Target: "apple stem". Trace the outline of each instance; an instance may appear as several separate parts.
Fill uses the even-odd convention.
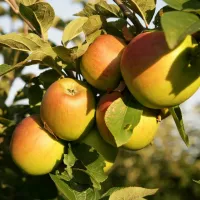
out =
[[[129,8],[128,8],[123,4],[121,0],[113,0],[120,8],[126,17],[129,18],[134,25],[136,29],[136,31],[138,34],[142,32],[144,29],[144,28],[138,19],[135,15],[136,13],[133,11],[132,13]]]

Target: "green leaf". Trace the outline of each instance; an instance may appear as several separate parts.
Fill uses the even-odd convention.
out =
[[[75,53],[77,49],[78,48],[73,48],[69,49],[63,46],[55,46],[57,47],[53,47],[53,50],[57,55],[59,57],[64,61],[67,63],[70,63],[74,61],[77,57],[75,54]]]
[[[43,37],[51,26],[52,26],[55,15],[54,11],[50,4],[49,4],[45,2],[39,2],[37,3],[29,6],[25,6],[22,4],[20,4],[20,13],[34,26],[36,30],[42,34]]]
[[[4,124],[3,125],[8,127],[12,126],[16,124],[15,121],[11,120],[1,117],[0,118],[0,124]]]
[[[194,33],[199,30],[200,30],[200,22],[199,18],[195,15],[191,13],[189,13],[178,11],[171,11],[173,12],[168,12],[164,14],[161,18],[161,24],[164,31],[169,48],[172,49],[176,47],[187,35]]]
[[[169,110],[174,120],[180,135],[186,145],[189,146],[189,139],[187,134],[186,134],[183,121],[182,114],[181,110],[179,106],[174,107],[170,108],[169,109]]]
[[[135,33],[135,27],[131,26],[127,28],[127,22],[125,19],[118,19],[120,20],[112,21],[107,23],[106,30],[108,33],[116,36],[122,38],[124,37],[124,33],[123,32],[124,28],[126,28],[134,35]]]
[[[144,21],[147,27],[150,22],[155,12],[156,4],[156,0],[122,0],[127,6],[141,17]]]
[[[94,4],[89,3],[87,4],[86,5],[83,10],[78,13],[75,14],[75,16],[87,17],[98,14],[98,12],[97,12],[95,7]]]
[[[128,141],[132,134],[135,126],[139,123],[143,110],[142,111],[142,106],[129,94],[127,94],[123,99],[119,98],[112,103],[107,110],[105,114],[105,122],[108,128],[114,137],[115,139],[116,144],[118,147],[124,144]]]
[[[10,48],[22,51],[34,51],[42,48],[48,45],[49,47],[49,43],[44,41],[38,36],[35,34],[31,33],[27,34],[14,33],[10,33],[5,35],[0,35],[0,44],[4,45],[5,46],[10,47]]]
[[[37,2],[37,0],[17,0],[17,2],[22,4],[26,6],[29,6]]]
[[[90,188],[89,188],[86,190],[81,191],[81,192],[76,190],[72,187],[72,183],[66,182],[61,180],[55,175],[50,174],[50,176],[56,185],[58,189],[67,199],[72,200],[99,200],[99,193],[97,191]]]
[[[76,158],[82,162],[86,170],[84,170],[89,176],[94,188],[99,189],[101,189],[101,185],[100,183],[104,182],[107,178],[103,170],[104,166],[105,166],[104,159],[94,148],[82,143],[74,146],[72,146],[72,151]],[[85,156],[86,155],[88,156]]]
[[[200,184],[200,179],[199,181],[195,180],[192,180],[198,184]]]
[[[55,64],[54,59],[56,58],[56,54],[54,52],[51,47],[47,47],[49,48],[46,48],[34,51],[30,54],[26,60],[27,62],[31,60],[34,61],[38,61],[38,63],[42,63],[51,67],[53,67]]]
[[[177,10],[191,12],[195,12],[199,14],[200,14],[200,1],[196,0],[177,0],[179,1],[175,0],[164,0],[169,6]]]
[[[46,89],[54,82],[60,78],[60,75],[54,70],[47,70],[43,72],[39,75],[39,81],[41,82],[45,89]]]
[[[87,50],[89,46],[96,38],[102,34],[102,31],[100,30],[98,30],[94,32],[86,37],[86,41],[82,44],[81,44],[76,47],[71,48],[69,49],[63,46],[59,46],[53,47],[53,51],[57,54],[57,56],[61,58],[64,62],[69,63],[73,62],[78,58],[82,56]]]
[[[56,60],[57,56],[57,54],[55,53],[50,45],[50,43],[43,41],[40,37],[35,34],[30,33],[26,35],[24,34],[10,33],[12,34],[1,35],[0,38],[0,44],[2,44],[16,50],[31,52],[31,53],[25,60],[18,63],[14,66],[10,67],[6,66],[4,66],[1,74],[4,74],[16,68],[28,65],[40,63],[47,66],[51,67],[57,71],[60,75],[62,75],[62,71],[61,66],[59,66]]]
[[[116,191],[112,193],[109,199],[110,200],[122,200],[120,199],[129,200],[141,200],[145,198],[142,198],[150,195],[154,195],[158,190],[159,189],[149,189],[138,187],[126,187],[128,188],[124,188]]]
[[[108,197],[114,192],[124,188],[125,187],[112,187],[114,188],[110,188],[107,192],[102,195],[100,199],[102,200],[106,200],[110,198]]]
[[[100,29],[105,21],[100,15],[92,15],[94,16],[90,16],[86,22],[84,24],[82,28],[82,29],[86,36],[91,34]]]
[[[36,18],[31,8],[28,7],[30,6],[26,6],[22,4],[20,4],[19,7],[20,12],[22,16],[28,20],[37,31],[37,32],[41,34],[41,29],[39,23]]]
[[[89,45],[94,42],[95,39],[100,36],[103,32],[102,30],[98,30],[96,31],[91,34],[87,36],[86,37],[86,43],[90,44]]]
[[[35,105],[41,102],[43,95],[43,90],[38,86],[40,85],[31,85],[28,89],[28,94],[29,104],[31,105]]]
[[[71,146],[72,145],[68,144],[69,148],[68,146],[68,154],[65,154],[64,157],[64,164],[68,167],[64,170],[66,170],[70,178],[71,177],[72,179],[72,169],[71,169],[74,165],[76,161],[77,160],[72,151]]]
[[[12,66],[5,64],[1,64],[0,67],[0,76],[2,76],[7,73],[13,70],[13,66]]]
[[[84,24],[88,19],[87,17],[80,17],[78,18],[74,20],[73,20],[68,24],[67,25],[64,30],[62,40],[63,44],[65,44],[80,34],[83,30],[82,28]]]
[[[120,6],[118,6],[114,4],[109,4],[105,1],[104,0],[102,1],[98,2],[100,3],[95,4],[95,7],[98,12],[98,14],[106,17],[115,17],[122,18],[124,17],[123,13],[119,7]]]

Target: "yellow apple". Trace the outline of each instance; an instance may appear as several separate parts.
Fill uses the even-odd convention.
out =
[[[51,132],[51,133],[64,140],[73,141],[78,139],[91,128],[95,117],[95,99],[93,94],[86,84],[80,81],[69,78],[65,78],[57,81],[52,84],[47,90],[42,100],[41,105],[40,114],[45,128]]]
[[[142,104],[147,107],[155,109],[167,108],[181,104],[193,95],[198,89],[200,85],[200,72],[198,64],[190,63],[196,44],[190,35],[187,36],[182,43],[172,50],[169,49],[163,32],[145,32],[147,33],[142,33],[132,39],[123,52],[120,66],[122,75],[129,90],[136,99]]]
[[[132,135],[127,143],[123,145],[124,148],[132,150],[138,150],[143,148],[150,144],[154,138],[158,128],[159,124],[157,120],[158,111],[143,107],[143,113],[142,113],[140,121],[137,125],[133,130]],[[106,125],[104,117],[107,110],[112,103],[114,101],[123,96],[118,92],[112,92],[114,93],[107,94],[101,97],[101,98],[97,107],[96,114],[96,121],[98,129],[100,133],[100,134],[105,141],[114,146],[116,146],[115,142],[114,137],[109,130]]]
[[[64,153],[64,145],[58,140],[45,130],[43,129],[41,120],[38,115],[33,115],[22,120],[16,127],[12,136],[10,145],[10,149],[11,155],[14,161],[22,170],[31,175],[41,175],[46,174],[50,172],[58,165],[61,160]]]

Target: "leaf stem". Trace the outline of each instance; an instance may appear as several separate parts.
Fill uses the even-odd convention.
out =
[[[136,28],[136,32],[139,33],[141,33],[144,29],[144,28],[138,19],[135,15],[135,13],[130,11],[130,9],[125,6],[122,2],[121,0],[113,0],[120,8],[126,17],[129,18]]]

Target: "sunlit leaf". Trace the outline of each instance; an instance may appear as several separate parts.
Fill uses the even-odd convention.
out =
[[[129,94],[124,97],[126,98],[119,98],[112,103],[108,108],[105,114],[105,122],[108,128],[114,137],[116,144],[118,147],[126,143],[127,143],[133,132],[134,128],[139,122],[143,111],[141,105]]]
[[[64,44],[71,40],[80,34],[83,30],[82,28],[84,23],[89,19],[86,17],[80,17],[78,18],[74,20],[73,20],[68,24],[67,25],[64,30],[62,40],[63,44]]]
[[[120,199],[129,200],[140,200],[144,197],[151,195],[153,195],[159,190],[157,189],[149,189],[138,187],[126,187],[128,188],[124,188],[116,191],[112,193],[109,199],[110,200],[122,200]]]
[[[189,140],[188,136],[185,131],[183,120],[182,114],[181,110],[179,106],[177,106],[175,107],[169,108],[169,110],[171,114],[172,115],[178,130],[181,137],[184,142],[188,147],[189,145]]]
[[[169,48],[174,49],[186,36],[196,32],[196,31],[200,30],[200,19],[195,15],[191,13],[189,13],[178,11],[174,11],[170,12],[166,12],[161,18],[161,24],[163,28]]]
[[[37,3],[29,6],[25,6],[22,4],[20,4],[20,13],[29,21],[30,21],[37,31],[39,32],[44,36],[45,34],[52,25],[54,20],[55,14],[53,8],[48,3],[44,2],[39,2]]]

